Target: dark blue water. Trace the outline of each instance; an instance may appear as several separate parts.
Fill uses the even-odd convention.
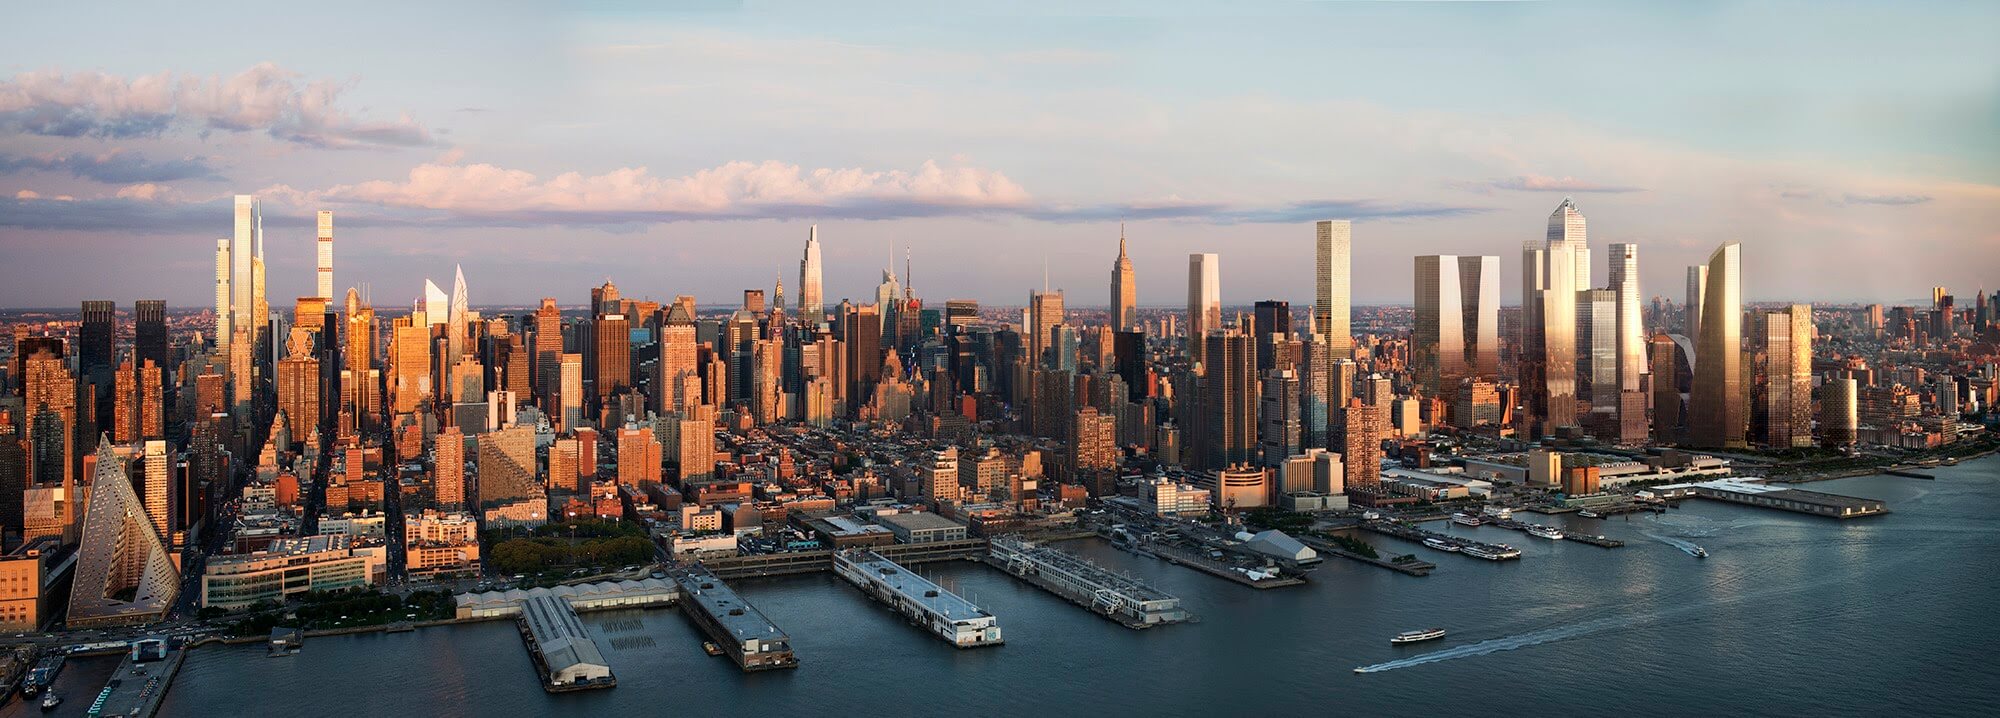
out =
[[[999,615],[1008,640],[1004,647],[960,652],[920,633],[831,575],[738,582],[740,590],[792,636],[801,668],[749,676],[700,650],[701,638],[675,610],[586,614],[621,682],[614,690],[553,696],[543,693],[512,625],[496,622],[396,634],[311,639],[301,656],[267,659],[261,647],[201,649],[190,656],[162,711],[165,716],[420,714],[430,715],[677,714],[726,715],[792,710],[802,715],[1280,715],[1438,715],[1452,713],[1591,715],[2000,715],[2000,678],[1989,661],[2000,632],[2000,459],[1937,470],[1938,482],[1872,476],[1815,484],[1806,488],[1885,499],[1892,515],[1846,522],[1696,500],[1665,516],[1560,522],[1628,541],[1621,550],[1550,541],[1491,527],[1449,529],[1511,543],[1526,553],[1522,561],[1494,564],[1370,536],[1392,550],[1421,553],[1442,567],[1424,579],[1331,558],[1306,587],[1257,591],[1088,541],[1064,545],[1143,576],[1183,599],[1203,622],[1135,633],[976,563],[924,568]],[[1412,648],[1387,645],[1394,632],[1431,626],[1449,628],[1448,638]],[[1713,555],[1698,561],[1655,536],[1695,541]]]

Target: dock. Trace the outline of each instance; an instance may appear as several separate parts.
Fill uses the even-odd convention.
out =
[[[1312,536],[1300,536],[1299,540],[1321,552],[1335,555],[1413,576],[1426,576],[1436,569],[1435,564],[1417,559],[1412,555],[1397,555],[1396,559],[1373,558],[1350,551],[1332,542]]]
[[[1725,479],[1694,484],[1693,488],[1696,496],[1701,498],[1839,519],[1846,519],[1880,515],[1890,512],[1883,501],[1797,489],[1782,488],[1762,483],[1733,479]]]
[[[1427,539],[1435,539],[1460,549],[1457,553],[1472,558],[1494,561],[1516,560],[1521,556],[1519,550],[1504,544],[1493,544],[1475,541],[1396,522],[1382,521],[1364,521],[1360,525],[1363,529],[1377,533],[1422,543]],[[1467,552],[1468,548],[1475,552]]]
[[[175,650],[160,652],[135,649],[123,661],[91,704],[88,716],[123,716],[129,718],[149,718],[156,714],[185,657],[186,650]]]
[[[755,671],[796,668],[797,660],[789,644],[789,637],[760,612],[745,601],[704,566],[698,564],[677,569],[675,578],[682,590],[684,612],[712,641],[744,671]]]
[[[716,578],[731,579],[793,575],[833,571],[833,550],[812,550],[704,559],[702,563]],[[903,566],[949,560],[979,560],[986,554],[987,542],[984,538],[890,545],[871,547],[880,555]]]
[[[1002,633],[995,616],[961,597],[872,551],[853,549],[839,552],[832,558],[835,574],[855,585],[870,597],[898,612],[914,625],[958,648],[996,646],[1002,643]]]
[[[992,538],[986,562],[1032,584],[1129,628],[1140,629],[1195,620],[1194,616],[1182,608],[1179,599],[1129,576],[1104,568],[1073,554],[1014,536]]]
[[[1897,468],[1888,468],[1881,471],[1882,474],[1906,478],[1910,478],[1926,480],[1936,480],[1936,476],[1912,470]]]
[[[1281,574],[1276,567],[1266,570],[1241,568],[1209,557],[1196,550],[1157,542],[1150,542],[1135,547],[1139,552],[1159,558],[1173,564],[1186,567],[1251,588],[1264,589],[1302,585],[1306,583],[1301,577]]]
[[[616,681],[601,651],[567,601],[552,594],[541,594],[527,599],[522,603],[517,625],[533,659],[545,690],[552,693],[615,687]]]

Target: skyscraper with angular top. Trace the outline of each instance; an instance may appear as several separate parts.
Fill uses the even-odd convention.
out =
[[[1689,442],[1692,446],[1732,448],[1747,446],[1746,412],[1748,400],[1742,370],[1742,317],[1740,244],[1728,243],[1715,250],[1707,264],[1692,391],[1690,395]]]

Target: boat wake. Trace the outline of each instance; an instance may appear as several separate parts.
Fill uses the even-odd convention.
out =
[[[1695,553],[1701,548],[1692,542],[1678,538],[1650,533],[1648,532],[1641,532],[1646,535],[1690,554]]]
[[[1613,629],[1641,620],[1633,617],[1607,617],[1464,645],[1402,659],[1356,668],[1355,673],[1375,673],[1456,659],[1480,656],[1538,645]]]

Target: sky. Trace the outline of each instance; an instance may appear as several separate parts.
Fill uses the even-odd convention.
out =
[[[1047,278],[1075,306],[1104,306],[1122,221],[1143,306],[1184,306],[1187,254],[1220,253],[1224,302],[1311,301],[1313,220],[1353,219],[1355,304],[1410,303],[1416,254],[1499,255],[1506,302],[1518,302],[1522,242],[1544,237],[1549,213],[1569,195],[1587,216],[1601,285],[1608,242],[1639,243],[1643,294],[1683,299],[1685,270],[1725,242],[1742,242],[1744,296],[1753,301],[1914,301],[1941,285],[1963,295],[2000,285],[2000,3],[1982,2],[1138,2],[699,2],[203,4],[17,5],[0,31],[0,307],[72,306],[85,298],[164,298],[177,307],[212,303],[214,240],[230,234],[229,196],[249,192],[263,200],[271,304],[313,291],[313,212],[336,212],[336,287],[365,286],[377,306],[403,305],[462,265],[474,304],[582,303],[607,278],[627,296],[725,301],[782,279],[794,299],[807,227],[820,226],[828,300],[868,297],[890,264],[924,296],[1020,305]]]

